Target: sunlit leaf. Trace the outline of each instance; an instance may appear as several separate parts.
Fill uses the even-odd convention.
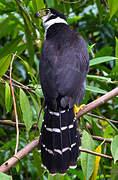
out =
[[[0,180],[12,180],[12,177],[5,174],[1,172],[0,173]]]
[[[10,87],[8,83],[6,83],[5,86],[5,106],[8,114],[8,112],[10,112],[12,106],[12,102],[11,93]]]
[[[89,66],[91,66],[99,64],[113,60],[118,59],[118,58],[110,56],[107,56],[103,57],[95,58],[89,61],[89,63],[90,61]]]
[[[116,42],[115,55],[118,59],[118,41],[117,37],[115,37],[116,41]],[[117,59],[115,65],[118,66],[118,62]]]
[[[83,152],[81,152],[81,164],[83,172],[84,175],[86,180],[90,180],[88,179],[90,178],[92,174],[94,169],[95,157],[96,156]],[[94,150],[94,142],[90,135],[85,131],[84,130],[82,137],[82,147],[83,149]]]
[[[103,80],[104,81],[111,82],[111,78],[106,77],[102,76],[91,75],[87,75],[87,78],[92,79]]]
[[[48,180],[64,180],[64,176],[58,174],[53,176],[49,174],[48,175]]]
[[[7,54],[9,55],[3,56],[5,57],[0,58],[0,77],[2,77],[8,69],[11,61],[11,55]]]
[[[118,1],[116,0],[108,0],[108,3],[110,11],[110,20],[114,14],[115,14],[118,9]]]
[[[27,131],[29,132],[30,129],[32,125],[32,112],[30,104],[28,98],[22,89],[20,89],[20,105],[22,112],[23,116],[23,120],[25,124]]]
[[[111,152],[114,159],[114,164],[118,159],[118,135],[116,135],[113,139],[111,145]]]
[[[86,90],[96,93],[105,94],[108,92],[97,87],[86,85]]]

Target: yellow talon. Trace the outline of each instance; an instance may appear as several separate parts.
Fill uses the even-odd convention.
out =
[[[80,105],[78,108],[75,104],[74,107],[74,111],[76,117],[77,114],[80,110],[81,109],[86,105],[84,104]]]

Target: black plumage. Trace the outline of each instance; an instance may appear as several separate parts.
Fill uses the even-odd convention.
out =
[[[41,151],[42,161],[44,165],[49,171],[51,173],[65,173],[67,169],[71,166],[75,166],[77,162],[77,158],[79,154],[80,139],[76,123],[73,107],[76,102],[79,106],[84,97],[85,87],[85,81],[86,75],[89,69],[89,56],[87,48],[85,43],[82,37],[73,31],[73,29],[66,24],[67,23],[54,23],[46,30],[45,39],[42,49],[40,60],[40,78],[41,84],[45,99],[46,106],[44,118],[44,121],[42,125],[41,136]],[[46,19],[45,23],[55,18],[59,17],[66,20],[65,16],[59,12],[52,9],[48,9],[50,16]]]

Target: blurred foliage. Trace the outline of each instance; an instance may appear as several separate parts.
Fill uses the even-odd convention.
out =
[[[67,16],[67,20],[69,24],[76,32],[81,34],[85,40],[90,53],[90,70],[87,76],[86,95],[82,103],[86,104],[115,88],[118,84],[118,5],[117,0],[81,0],[74,2],[74,0],[44,0],[0,0],[0,119],[3,120],[15,121],[13,105],[12,104],[12,97],[10,93],[9,80],[7,77],[9,76],[9,67],[12,56],[17,50],[17,54],[13,63],[13,68],[12,77],[15,81],[13,83],[19,122],[23,122],[27,128],[20,128],[19,150],[27,145],[27,143],[34,139],[35,131],[30,127],[37,123],[39,114],[43,100],[43,94],[41,90],[39,72],[39,64],[41,48],[44,37],[44,29],[41,20],[35,19],[34,14],[40,9],[47,7],[55,8],[63,13]],[[101,148],[102,148],[101,152],[108,155],[113,155],[114,161],[107,159],[101,158],[99,165],[97,177],[91,174],[95,173],[95,156],[84,153],[84,155],[82,152],[78,161],[78,165],[76,169],[69,169],[65,176],[52,176],[42,167],[40,154],[37,149],[32,152],[16,165],[12,167],[8,174],[12,176],[14,180],[17,179],[39,180],[44,179],[55,180],[59,179],[68,180],[74,179],[87,180],[92,178],[101,180],[112,179],[116,180],[118,177],[118,169],[117,158],[118,160],[117,140],[118,126],[109,122],[106,118],[109,118],[118,121],[118,97],[116,97],[92,111],[91,112],[104,118],[104,121],[85,115],[80,119],[79,126],[79,132],[83,132],[82,143],[83,147],[95,151],[101,142],[92,139],[90,134],[107,138],[114,138],[111,146],[109,143],[102,143]],[[16,131],[14,127],[3,125],[1,123],[0,128],[0,165],[14,154],[16,139]],[[35,136],[39,136],[43,117],[43,111],[42,111],[38,125],[38,130]],[[0,173],[0,179],[11,179],[11,177]]]

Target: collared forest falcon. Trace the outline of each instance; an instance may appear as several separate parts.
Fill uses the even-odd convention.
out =
[[[85,85],[85,80],[89,67],[89,56],[87,48],[85,43],[82,37],[73,31],[73,29],[67,24],[66,17],[61,13],[54,9],[50,8],[41,10],[35,14],[36,17],[40,17],[43,21],[43,25],[45,28],[45,37],[40,58],[40,64],[39,68],[40,76],[40,80],[45,99],[46,106],[45,110],[44,119],[42,126],[41,135],[41,155],[43,164],[51,174],[59,173],[64,174],[68,168],[75,168],[77,164],[77,159],[79,155],[80,137],[78,131],[74,112],[73,107],[76,102],[79,106],[84,97]]]

